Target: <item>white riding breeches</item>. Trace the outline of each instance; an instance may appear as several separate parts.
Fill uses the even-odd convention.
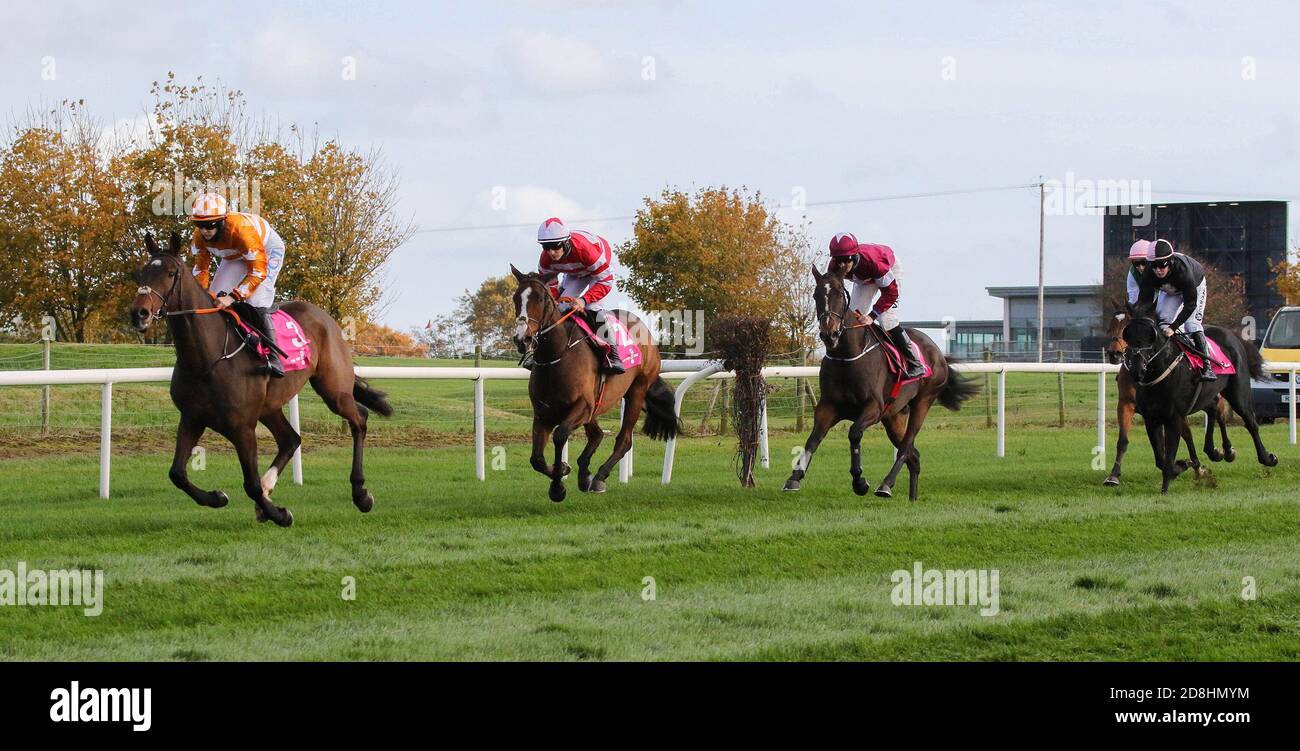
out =
[[[561,280],[559,291],[561,297],[580,298],[590,286],[592,279],[565,274]],[[594,303],[585,304],[586,310],[604,310],[604,304],[611,294],[617,291],[614,280],[610,279],[608,283],[610,289],[606,296]],[[566,303],[561,303],[560,308],[566,310],[570,306]]]
[[[247,301],[252,307],[267,308],[273,306],[275,295],[275,285],[285,257],[285,246],[278,236],[273,234],[267,241],[267,276],[256,288]],[[247,262],[240,258],[221,259],[208,287],[214,294],[228,293],[240,284],[243,279],[248,275],[250,268]]]
[[[849,309],[861,312],[864,317],[870,313],[872,304],[879,289],[874,283],[867,282],[865,283],[854,283],[850,296]],[[899,325],[899,317],[898,304],[896,303],[881,314],[877,320],[880,327],[888,332]],[[849,316],[855,320],[846,320],[846,325],[852,325],[858,322],[854,316]]]
[[[1158,319],[1163,323],[1170,323],[1178,316],[1183,306],[1183,299],[1180,294],[1168,293],[1162,290],[1157,293],[1156,304],[1156,311]],[[1206,283],[1203,279],[1197,289],[1197,305],[1193,312],[1181,326],[1181,330],[1186,333],[1192,333],[1204,330],[1203,323],[1206,300]]]

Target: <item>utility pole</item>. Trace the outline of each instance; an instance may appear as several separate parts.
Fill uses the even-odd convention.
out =
[[[1044,257],[1045,253],[1044,244],[1045,212],[1045,181],[1040,174],[1040,223],[1038,265],[1038,362],[1043,362],[1044,340]]]

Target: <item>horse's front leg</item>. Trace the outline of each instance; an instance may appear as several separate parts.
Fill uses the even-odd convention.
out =
[[[570,473],[570,467],[563,459],[563,452],[572,432],[584,416],[590,413],[590,407],[579,402],[571,411],[555,428],[552,434],[552,441],[554,448],[554,464],[551,471],[552,481],[549,490],[550,501],[558,502],[563,501],[566,496],[566,491],[562,479]]]
[[[860,496],[866,495],[870,490],[870,485],[862,477],[861,454],[860,443],[865,430],[880,419],[882,411],[879,405],[874,402],[870,402],[859,415],[850,428],[849,435],[851,461],[850,472],[852,479],[852,487],[855,493]]]
[[[1121,396],[1118,400],[1116,410],[1119,435],[1116,446],[1115,462],[1109,476],[1103,481],[1105,485],[1115,486],[1120,485],[1121,467],[1129,442],[1129,435],[1135,411],[1135,405],[1132,401]]]
[[[274,505],[266,495],[258,469],[257,447],[255,427],[251,425],[235,428],[229,436],[237,452],[244,478],[244,488],[247,494],[255,503],[256,518],[260,522],[270,520],[282,527],[290,527],[293,523],[293,513],[286,508]]]
[[[530,465],[538,472],[552,478],[552,471],[545,459],[545,448],[550,438],[553,429],[551,425],[535,417],[533,421],[532,432],[532,450],[530,458]]]
[[[1182,433],[1177,423],[1182,423],[1185,428],[1185,420],[1179,416],[1173,416],[1164,427],[1164,465],[1163,470],[1162,493],[1167,493],[1170,484],[1186,467],[1186,463],[1179,464],[1175,460]]]
[[[229,497],[222,491],[205,491],[192,484],[188,478],[188,464],[194,449],[206,428],[201,422],[182,416],[178,428],[174,457],[169,476],[174,485],[186,493],[200,505],[216,508],[223,507],[229,503]]]
[[[814,424],[810,435],[800,456],[796,459],[793,470],[784,487],[784,491],[798,491],[801,486],[801,481],[806,474],[813,455],[828,432],[838,420],[838,413],[834,406],[827,401],[821,400],[816,406],[814,412]]]

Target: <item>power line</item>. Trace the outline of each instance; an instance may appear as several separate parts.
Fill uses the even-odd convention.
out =
[[[995,192],[1034,188],[1039,187],[1038,182],[1015,185],[888,195],[809,202],[803,204],[798,208],[809,207],[855,204],[897,200]],[[535,227],[535,222],[485,225],[467,225],[444,227],[436,227],[418,230],[416,234],[528,228]],[[627,221],[635,219],[636,215],[597,217],[568,220],[571,225],[618,221]],[[777,204],[775,209],[784,209],[795,208],[792,204]]]

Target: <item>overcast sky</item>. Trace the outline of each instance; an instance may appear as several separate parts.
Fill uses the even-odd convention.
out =
[[[803,199],[809,208],[780,212],[793,222],[806,214],[818,247],[839,230],[893,246],[904,269],[901,300],[906,319],[999,318],[1002,307],[983,288],[1037,282],[1037,190],[818,206],[841,199],[1028,184],[1039,178],[1148,181],[1157,201],[1300,196],[1300,6],[1293,2],[932,2],[928,3],[631,1],[428,3],[313,2],[144,3],[59,2],[9,4],[0,78],[4,105],[12,112],[66,98],[84,98],[101,117],[131,121],[145,111],[150,83],[173,69],[183,81],[200,74],[246,92],[250,107],[285,122],[311,124],[355,147],[379,146],[402,175],[401,206],[423,230],[395,254],[389,273],[387,323],[404,328],[451,309],[453,297],[488,276],[537,263],[534,228],[433,231],[441,228],[539,222],[545,218],[625,217],[664,187],[747,186],[786,206]],[[1101,218],[1052,215],[1046,223],[1048,284],[1096,283],[1101,275]],[[629,237],[631,221],[620,219],[586,225],[616,243]],[[355,80],[344,79],[345,57],[355,61]],[[1210,191],[1199,198],[1171,191]]]

